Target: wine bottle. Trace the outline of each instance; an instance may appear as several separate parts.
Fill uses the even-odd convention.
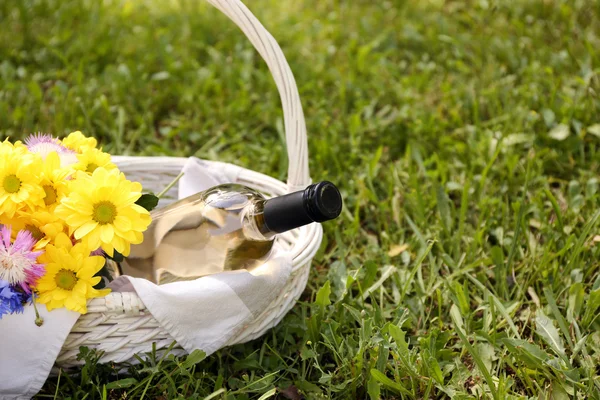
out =
[[[342,210],[342,198],[335,185],[326,180],[309,186],[303,190],[277,197],[266,199],[260,192],[240,184],[226,184],[217,186],[152,211],[152,222],[144,234],[143,243],[131,246],[130,254],[121,265],[122,274],[148,279],[159,284],[179,280],[195,279],[208,274],[241,269],[251,269],[265,262],[271,253],[276,235],[315,222],[323,222],[337,218]]]

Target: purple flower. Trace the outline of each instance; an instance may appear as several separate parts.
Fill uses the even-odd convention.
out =
[[[23,230],[19,231],[14,242],[11,245],[11,227],[7,226],[3,226],[0,230],[0,280],[6,281],[11,285],[18,286],[27,294],[31,294],[31,288],[41,276],[45,274],[45,269],[42,264],[38,264],[36,260],[44,251],[31,251],[36,242],[29,231]]]
[[[72,164],[77,162],[76,152],[62,145],[60,141],[48,134],[36,133],[38,134],[32,134],[25,140],[25,144],[30,152],[40,154],[44,160],[50,152],[56,152],[61,160],[61,165],[63,166]]]
[[[90,256],[105,256],[105,254],[101,247],[95,250],[90,253]]]
[[[6,281],[0,279],[0,320],[4,314],[23,313],[23,304],[26,300],[25,296],[21,293],[16,290]]]
[[[45,146],[52,147],[56,152],[63,151],[69,151],[65,146],[62,146],[59,140],[48,134],[36,133],[28,136],[25,140],[25,144],[30,151],[35,152]]]

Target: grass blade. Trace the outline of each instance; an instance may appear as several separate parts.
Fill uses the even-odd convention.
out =
[[[566,359],[565,350],[564,344],[557,329],[553,324],[553,321],[544,314],[542,310],[537,310],[535,319],[536,327],[536,331],[546,342],[561,358]]]
[[[553,314],[555,319],[556,319],[561,330],[568,343],[569,347],[573,350],[574,345],[570,335],[570,333],[566,323],[565,319],[562,314],[558,308],[552,289],[546,286],[543,290],[546,298]]]
[[[455,327],[457,333],[463,344],[472,357],[487,383],[492,396],[495,400],[499,399],[494,382],[489,370],[488,370],[479,354],[471,344],[466,335],[465,331],[463,331],[464,326],[463,319],[457,306],[453,304],[450,310],[450,315]]]

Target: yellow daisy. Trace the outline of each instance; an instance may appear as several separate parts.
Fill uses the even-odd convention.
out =
[[[116,165],[111,162],[111,158],[110,154],[102,152],[102,151],[95,148],[88,148],[80,154],[77,154],[78,162],[71,167],[76,170],[80,170],[91,174],[98,168],[102,167],[108,170],[112,170],[117,168]]]
[[[9,141],[9,138],[7,138],[2,142],[0,142],[0,156],[5,153],[16,151],[20,153],[21,154],[27,153],[27,147],[20,141],[16,141],[13,145],[13,143]]]
[[[61,160],[57,152],[50,152],[47,156],[43,163],[43,167],[41,173],[41,179],[40,184],[45,194],[43,201],[49,212],[53,211],[67,193],[68,190],[67,179],[71,171],[66,168],[61,168]]]
[[[87,299],[104,296],[110,293],[110,289],[97,290],[92,287],[100,283],[101,277],[95,275],[103,266],[106,260],[101,256],[90,256],[90,249],[81,243],[72,244],[71,240],[63,233],[57,237],[54,245],[50,244],[46,245],[45,253],[37,258],[40,263],[45,264],[46,274],[37,282],[36,287],[39,295],[36,301],[42,304],[46,304],[47,310],[64,307],[83,314],[87,313]]]
[[[40,173],[42,161],[39,156],[29,153],[18,145],[12,146],[3,144],[0,154],[0,215],[4,213],[7,218],[12,218],[17,210],[23,209],[26,206],[33,207],[43,205],[44,192],[40,185]]]
[[[62,220],[52,213],[43,208],[39,208],[34,211],[20,211],[11,219],[5,224],[10,225],[13,229],[13,235],[16,235],[21,230],[26,230],[30,232],[32,236],[37,242],[34,246],[35,250],[43,249],[48,243],[52,241],[61,233],[67,233],[68,231]]]
[[[56,215],[65,221],[68,226],[73,229],[75,238],[81,241],[91,249],[97,249],[101,247],[108,255],[112,256],[115,250],[127,257],[130,252],[130,244],[140,244],[143,239],[143,233],[151,222],[149,211],[134,203],[140,198],[142,187],[140,183],[128,181],[118,169],[108,170],[104,168],[98,168],[90,175],[81,171],[77,171],[75,178],[70,184],[70,193],[55,210]]]
[[[94,148],[97,146],[97,142],[95,138],[91,137],[89,138],[85,136],[79,131],[71,132],[66,138],[63,138],[61,142],[63,146],[75,151],[81,153],[90,148]]]

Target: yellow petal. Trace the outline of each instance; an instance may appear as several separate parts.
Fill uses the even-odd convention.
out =
[[[76,239],[78,240],[87,235],[95,229],[98,225],[98,223],[93,221],[90,221],[80,227],[76,230],[74,234]]]
[[[115,218],[114,224],[116,228],[122,231],[128,231],[131,229],[132,225],[129,219],[128,219],[120,215]]]
[[[100,227],[100,235],[101,239],[104,243],[108,243],[112,241],[114,236],[114,230],[112,225],[110,224],[106,224],[101,226]]]
[[[62,232],[57,235],[55,239],[55,243],[57,247],[70,249],[72,246],[72,242],[70,238],[63,232]]]

